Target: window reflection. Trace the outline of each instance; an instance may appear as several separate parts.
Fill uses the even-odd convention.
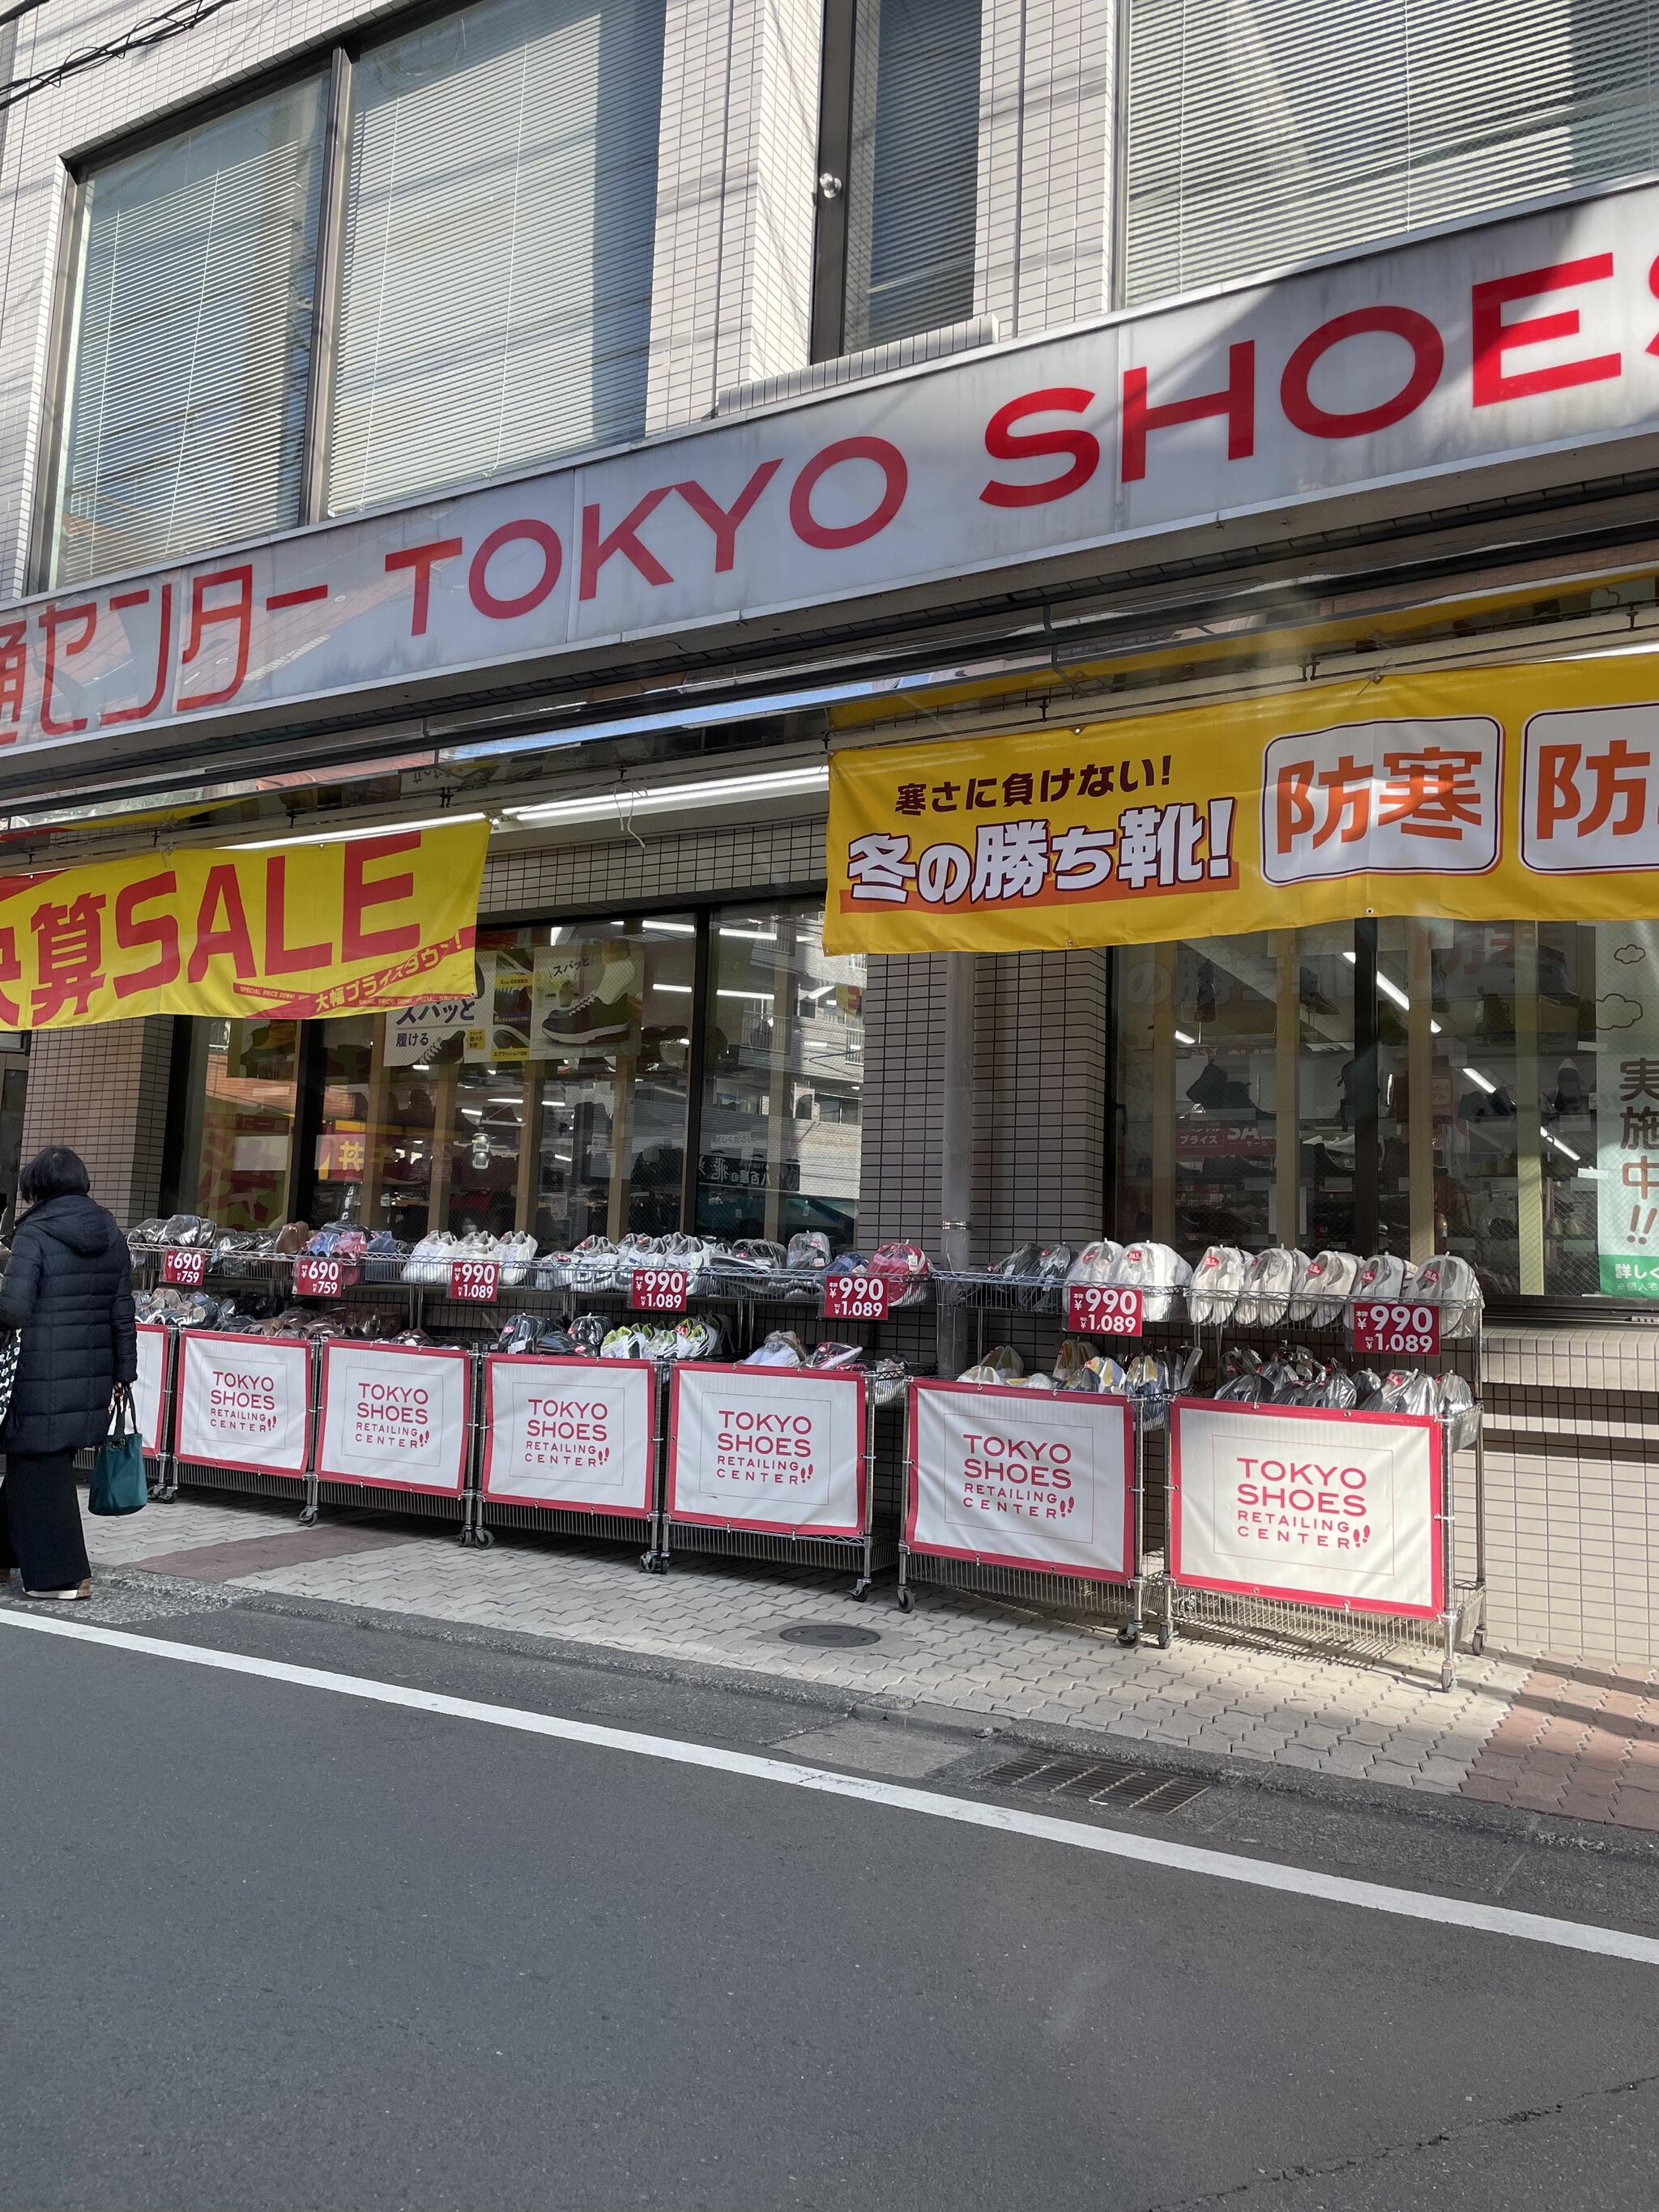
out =
[[[290,1154],[296,1092],[299,1027],[291,1022],[203,1021],[195,1025],[192,1081],[185,1137],[179,1205],[183,1210],[205,1214],[224,1227],[254,1231],[281,1225],[288,1213]]]
[[[824,953],[818,905],[793,904],[724,910],[711,923],[711,994],[706,1018],[707,1066],[698,1176],[698,1229],[720,1237],[762,1237],[784,1242],[801,1231],[823,1231],[838,1251],[856,1243],[861,1132],[863,959]]]

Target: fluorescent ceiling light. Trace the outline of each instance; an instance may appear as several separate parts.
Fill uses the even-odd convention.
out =
[[[645,930],[671,934],[691,936],[696,934],[696,926],[692,924],[663,921],[646,920],[641,926]]]
[[[656,993],[690,995],[694,987],[687,985],[661,982],[653,982],[649,988]]]
[[[721,927],[719,931],[720,937],[766,943],[777,943],[777,933],[746,928]]]
[[[1489,1095],[1495,1095],[1498,1086],[1479,1071],[1466,1066],[1462,1070],[1463,1074],[1479,1086],[1482,1091]]]
[[[1376,972],[1376,981],[1377,988],[1404,1011],[1409,1012],[1411,1007],[1409,997],[1379,969]],[[1357,957],[1352,950],[1345,951],[1343,956],[1351,966],[1357,965]],[[1440,1024],[1431,1018],[1430,1024],[1431,1035],[1442,1034]]]
[[[771,1004],[774,994],[770,992],[756,992],[722,988],[716,991],[716,997],[755,1001],[765,1004]]]
[[[508,817],[527,827],[614,817],[620,821],[643,811],[670,811],[743,805],[759,799],[826,789],[830,775],[827,763],[757,775],[683,781],[660,786],[621,787],[612,791],[502,810]]]
[[[413,821],[398,821],[368,826],[356,827],[268,839],[236,842],[235,849],[248,851],[268,850],[293,846],[347,842],[462,823],[478,823],[489,818],[482,812],[453,812],[438,817]]]
[[[1547,1129],[1542,1133],[1546,1140],[1565,1157],[1576,1163],[1582,1161],[1581,1154],[1560,1140]]]
[[[1174,1031],[1175,1041],[1185,1046],[1194,1046],[1198,1042],[1194,1037],[1176,1028]]]

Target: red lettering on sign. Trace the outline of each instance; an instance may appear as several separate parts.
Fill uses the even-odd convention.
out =
[[[249,656],[252,603],[252,564],[246,563],[198,576],[191,580],[190,607],[182,665],[188,666],[200,653],[207,629],[220,623],[234,624],[237,639],[234,671],[228,681],[210,691],[178,695],[176,704],[181,712],[223,703],[234,696],[246,678]],[[209,605],[206,594],[225,585],[231,587],[234,595],[224,605]]]
[[[93,641],[96,625],[96,605],[89,603],[70,607],[45,609],[40,617],[45,637],[45,659],[40,717],[41,731],[51,735],[64,735],[85,729],[88,724],[86,716],[60,720],[54,714],[53,690],[58,672],[59,630],[70,624],[80,623],[79,635],[66,640],[62,649],[64,659],[84,651]]]
[[[792,489],[789,505],[791,526],[802,543],[818,550],[840,550],[868,541],[888,526],[901,507],[908,489],[908,466],[901,452],[887,440],[858,435],[834,441],[805,464]],[[884,471],[884,485],[882,497],[868,516],[859,521],[836,526],[817,523],[811,510],[811,495],[823,476],[843,462],[859,459],[871,461]]]
[[[114,909],[114,933],[118,950],[137,950],[153,945],[158,956],[149,968],[115,975],[112,980],[116,997],[123,1000],[143,990],[159,988],[177,980],[181,968],[178,921],[170,912],[147,918],[138,915],[137,908],[150,899],[172,896],[177,893],[176,872],[169,869],[125,885],[117,894]]]
[[[579,596],[583,602],[593,599],[597,593],[599,572],[607,562],[620,552],[653,586],[672,582],[671,574],[637,536],[637,531],[669,495],[672,486],[660,486],[646,494],[611,532],[601,535],[601,510],[596,503],[583,506]]]
[[[1127,369],[1123,377],[1121,478],[1126,483],[1144,479],[1146,472],[1146,439],[1151,431],[1224,416],[1228,423],[1228,459],[1248,458],[1253,453],[1255,442],[1255,342],[1243,340],[1228,346],[1229,380],[1224,389],[1151,406],[1147,400],[1148,372],[1144,367]]]
[[[156,675],[149,698],[141,705],[106,710],[100,715],[100,727],[145,720],[158,708],[166,686],[172,641],[173,597],[173,585],[169,581],[160,586],[160,621]],[[114,595],[110,601],[111,613],[119,613],[147,604],[151,595],[149,588]]]
[[[459,556],[463,550],[463,540],[457,536],[387,554],[383,563],[388,574],[408,569],[413,572],[414,580],[411,605],[410,636],[426,635],[428,626],[432,574],[434,563]]]
[[[1070,458],[1070,466],[1057,475],[1034,483],[1012,483],[993,478],[980,493],[981,502],[1004,508],[1016,508],[1045,503],[1064,497],[1086,483],[1098,468],[1101,454],[1098,440],[1087,430],[1063,428],[1015,434],[1015,426],[1030,416],[1061,411],[1080,413],[1094,403],[1096,393],[1077,387],[1053,387],[1033,392],[1011,400],[992,416],[985,434],[986,450],[994,460],[1023,461],[1063,455]]]
[[[1443,368],[1444,347],[1438,329],[1427,317],[1409,309],[1384,304],[1353,310],[1330,319],[1308,335],[1292,352],[1281,379],[1280,397],[1284,412],[1292,425],[1310,435],[1330,439],[1364,435],[1385,428],[1414,411],[1435,388]],[[1403,386],[1389,398],[1365,409],[1334,412],[1319,405],[1311,397],[1309,380],[1315,367],[1328,350],[1352,337],[1373,334],[1402,338],[1412,350],[1413,368]]]
[[[290,947],[285,942],[285,856],[271,855],[266,860],[264,953],[264,971],[274,975],[308,970],[327,964],[332,951],[330,939]]]
[[[421,940],[417,921],[376,931],[363,927],[363,916],[370,908],[406,901],[414,895],[413,874],[405,872],[371,883],[365,873],[371,861],[420,849],[421,834],[416,830],[349,842],[344,848],[343,921],[342,957],[347,962],[392,955],[412,950]]]
[[[775,458],[760,464],[731,508],[724,509],[696,482],[682,482],[673,487],[715,535],[716,543],[715,574],[732,571],[735,562],[735,534],[782,463]]]
[[[1578,309],[1505,323],[1503,310],[1508,303],[1609,279],[1613,272],[1613,256],[1604,253],[1475,284],[1472,289],[1473,404],[1477,407],[1620,376],[1623,361],[1618,353],[1598,356],[1538,369],[1509,372],[1504,357],[1515,349],[1577,336],[1581,326]]]
[[[210,867],[196,921],[195,941],[187,968],[187,981],[198,983],[205,975],[211,959],[221,953],[231,954],[238,977],[253,974],[256,964],[236,867],[228,862]],[[216,919],[222,907],[225,919],[222,927]]]
[[[542,604],[552,592],[562,573],[562,550],[556,532],[542,521],[527,518],[505,523],[490,532],[478,547],[469,567],[468,588],[472,605],[489,618],[506,619],[528,613]],[[503,545],[520,541],[532,543],[542,550],[543,574],[526,591],[504,599],[489,592],[485,576],[490,559]]]

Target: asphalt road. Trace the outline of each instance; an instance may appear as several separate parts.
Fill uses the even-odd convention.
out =
[[[1215,1880],[754,1779],[1,1626],[0,2199],[7,2207],[208,2212],[399,2207],[481,2212],[796,2207],[1381,2212],[1646,2209],[1659,2202],[1659,1969]],[[615,1670],[222,1606],[140,1623],[137,1632],[683,1739],[872,1771],[980,1802],[1020,1803],[985,1777],[1010,1749],[962,1734],[843,1721],[757,1692],[674,1686]],[[1077,1820],[1384,1883],[1659,1935],[1659,1885],[1650,1867],[1421,1816],[1349,1809],[1220,1785],[1169,1818],[1076,1811]]]

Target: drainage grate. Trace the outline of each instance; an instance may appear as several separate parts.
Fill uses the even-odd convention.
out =
[[[1092,1803],[1108,1802],[1148,1814],[1170,1814],[1201,1795],[1209,1785],[1189,1778],[1164,1777],[1119,1762],[1033,1754],[999,1767],[984,1778],[990,1784],[1035,1795],[1079,1796]]]
[[[780,1639],[792,1644],[842,1649],[874,1645],[881,1640],[878,1632],[862,1626],[830,1623],[808,1623],[788,1627],[779,1632]]]

